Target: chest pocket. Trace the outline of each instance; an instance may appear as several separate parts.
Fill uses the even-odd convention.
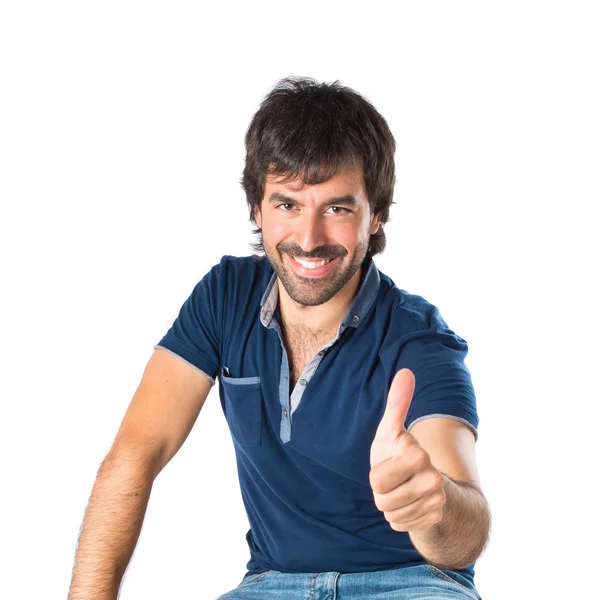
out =
[[[260,377],[233,378],[223,374],[221,378],[223,385],[226,418],[233,438],[242,446],[260,446],[262,430],[262,397]]]

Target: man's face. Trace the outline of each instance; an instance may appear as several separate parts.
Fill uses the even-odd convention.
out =
[[[255,220],[261,229],[265,254],[289,296],[298,304],[314,306],[327,302],[355,275],[367,254],[370,236],[379,228],[379,215],[371,215],[361,168],[339,170],[330,180],[320,184],[303,186],[301,181],[297,179],[284,184],[276,182],[277,177],[267,176],[261,210],[255,210]]]

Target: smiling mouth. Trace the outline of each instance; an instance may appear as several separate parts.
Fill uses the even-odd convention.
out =
[[[297,275],[306,278],[314,279],[323,277],[330,273],[337,261],[338,257],[313,260],[309,260],[298,258],[286,253],[289,259],[291,267],[293,268]]]
[[[305,268],[310,269],[315,269],[323,266],[327,264],[333,260],[333,258],[324,259],[316,260],[308,260],[302,259],[298,257],[291,257],[298,263]]]

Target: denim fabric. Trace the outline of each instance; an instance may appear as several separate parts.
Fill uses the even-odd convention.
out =
[[[454,571],[442,570],[427,564],[372,572],[348,573],[342,574],[336,571],[317,573],[288,573],[272,570],[258,574],[245,576],[236,588],[220,596],[217,600],[366,600],[370,598],[380,600],[482,600],[474,585],[467,579]]]

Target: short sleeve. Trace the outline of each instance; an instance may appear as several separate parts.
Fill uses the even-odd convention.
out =
[[[423,323],[423,329],[412,332],[403,338],[399,344],[396,365],[393,375],[403,368],[409,368],[415,376],[415,389],[405,424],[407,431],[416,423],[427,418],[440,416],[452,418],[462,422],[471,428],[477,441],[479,420],[477,410],[475,393],[470,372],[464,361],[468,352],[468,343],[449,328],[435,306],[429,305],[430,313]]]
[[[207,375],[214,385],[220,366],[220,346],[219,339],[221,310],[224,288],[222,273],[223,259],[219,265],[215,265],[195,286],[189,296],[185,301],[172,325],[154,348],[161,347],[179,356]]]

